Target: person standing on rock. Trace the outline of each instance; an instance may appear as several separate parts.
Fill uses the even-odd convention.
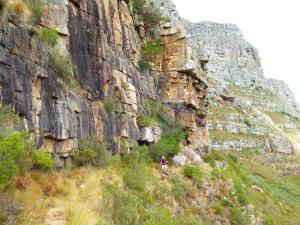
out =
[[[162,158],[160,160],[161,170],[163,174],[168,175],[168,161],[163,155]]]

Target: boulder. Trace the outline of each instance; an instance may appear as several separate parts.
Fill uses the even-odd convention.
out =
[[[187,158],[184,154],[180,153],[179,154],[175,156],[172,158],[173,162],[176,166],[185,166],[187,161]]]

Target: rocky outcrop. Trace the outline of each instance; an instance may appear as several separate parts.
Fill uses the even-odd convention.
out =
[[[242,32],[236,25],[230,24],[221,24],[210,22],[203,22],[194,24],[188,35],[190,43],[194,50],[194,58],[200,62],[208,62],[205,66],[207,72],[209,91],[210,105],[208,119],[208,125],[211,141],[212,139],[212,148],[220,150],[227,150],[232,149],[238,151],[245,149],[261,149],[283,153],[291,153],[294,149],[288,136],[269,116],[265,114],[266,111],[275,112],[283,112],[296,117],[299,116],[299,107],[294,97],[287,84],[283,82],[265,78],[261,64],[259,55],[257,50],[243,38]]]
[[[280,104],[279,107],[280,107],[279,110],[285,112],[289,113],[292,115],[300,116],[300,107],[295,98],[293,93],[290,89],[288,85],[283,81],[274,79],[267,79],[268,83],[272,91],[278,98]]]
[[[0,99],[3,104],[11,104],[26,121],[27,126],[32,135],[36,140],[37,147],[44,151],[66,157],[77,145],[78,140],[85,135],[97,134],[100,140],[106,140],[111,150],[116,153],[121,152],[123,142],[128,140],[129,146],[136,141],[158,141],[161,132],[154,128],[138,128],[136,120],[137,114],[144,110],[144,103],[146,99],[151,98],[173,106],[175,115],[183,120],[189,132],[188,144],[194,148],[198,148],[208,144],[208,137],[205,125],[206,105],[206,85],[202,78],[203,74],[197,71],[197,67],[191,58],[190,49],[185,34],[184,28],[173,19],[161,25],[161,35],[164,51],[160,69],[141,73],[138,68],[138,63],[141,54],[140,49],[142,42],[136,30],[132,15],[130,2],[115,0],[103,0],[64,1],[53,0],[45,1],[47,8],[45,14],[34,29],[20,21],[14,20],[9,16],[0,23]],[[75,68],[73,75],[70,80],[66,80],[59,75],[54,66],[50,49],[39,37],[35,30],[42,27],[58,29],[59,34],[58,43],[56,47],[61,55],[71,55]],[[78,83],[80,91],[72,89],[72,82]],[[175,93],[180,85],[182,93]]]
[[[163,54],[162,71],[165,75],[160,80],[160,90],[162,97],[162,101],[169,104],[173,107],[176,116],[186,128],[188,132],[187,142],[190,147],[204,151],[209,144],[208,134],[206,127],[206,111],[208,104],[206,96],[207,90],[207,85],[203,78],[206,74],[206,71],[198,68],[196,63],[192,57],[192,53],[186,34],[185,29],[179,24],[166,23],[161,25],[161,34],[164,50]]]
[[[202,22],[194,25],[189,33],[189,39],[195,51],[195,56],[199,61],[208,60],[206,67],[208,72],[207,74],[210,81],[210,93],[222,94],[226,91],[228,95],[239,97],[239,101],[243,100],[248,102],[264,111],[283,111],[291,114],[297,116],[299,115],[299,106],[296,101],[287,84],[282,81],[278,81],[265,79],[258,51],[249,43],[244,38],[241,31],[236,25],[230,24],[222,24],[210,22]],[[237,93],[239,88],[246,88],[251,92],[249,96],[242,93]]]

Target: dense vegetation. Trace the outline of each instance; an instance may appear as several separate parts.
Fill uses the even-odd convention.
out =
[[[53,161],[50,156],[46,153],[39,151],[35,149],[33,144],[30,139],[28,131],[25,130],[20,119],[16,113],[14,112],[12,108],[8,106],[3,106],[5,107],[0,107],[0,125],[1,129],[0,136],[0,158],[1,162],[0,167],[0,190],[4,189],[14,177],[25,172],[33,169],[46,170],[51,170],[53,166]]]

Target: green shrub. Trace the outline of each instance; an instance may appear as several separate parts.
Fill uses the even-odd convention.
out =
[[[178,220],[169,209],[159,208],[161,209],[156,209],[150,212],[150,214],[145,222],[145,225],[170,225],[170,224],[174,225],[178,224]]]
[[[124,161],[129,165],[133,165],[141,163],[151,164],[152,160],[149,155],[149,151],[148,147],[144,145],[140,146],[138,144],[134,144],[131,148],[131,153],[123,156],[123,161]]]
[[[140,191],[144,190],[147,185],[151,179],[151,177],[150,168],[144,163],[137,163],[139,164],[131,165],[127,168],[125,168],[124,173],[124,179],[129,189],[132,189]]]
[[[142,58],[139,62],[139,67],[142,72],[143,72],[147,71],[151,69],[151,65],[149,63],[146,59]]]
[[[169,17],[161,17],[161,21],[165,23],[171,22],[171,18]]]
[[[172,192],[174,197],[177,201],[181,201],[185,199],[186,197],[194,195],[192,194],[193,190],[187,185],[186,185],[182,179],[176,176],[172,178],[173,184]]]
[[[155,126],[158,126],[158,123],[152,118],[148,116],[142,115],[138,115],[137,118],[137,123],[139,127]]]
[[[82,166],[91,165],[97,167],[105,167],[111,164],[112,160],[112,153],[109,151],[107,149],[106,143],[100,143],[98,137],[94,135],[90,135],[82,138],[79,141],[79,145],[77,150],[73,151],[71,156],[74,161],[77,165],[78,166]]]
[[[13,177],[29,169],[32,163],[30,155],[32,148],[31,142],[29,140],[29,134],[26,130],[22,132],[15,132],[10,135],[3,138],[0,142],[0,162],[1,160],[0,167],[0,190],[4,188]]]
[[[124,154],[128,153],[129,147],[129,143],[127,139],[123,138],[120,143],[120,151],[123,155]]]
[[[147,113],[154,121],[157,121],[158,125],[163,128],[164,132],[164,134],[172,136],[175,135],[179,136],[178,135],[182,137],[183,139],[184,135],[183,129],[181,125],[175,118],[171,117],[172,111],[172,109],[168,106],[158,102],[151,99],[148,99],[146,103]]]
[[[122,80],[121,86],[124,90],[128,90],[129,88],[129,84],[127,82],[123,82]]]
[[[212,150],[210,153],[203,158],[205,162],[210,164],[213,168],[215,165],[216,161],[220,161],[224,160],[224,157],[220,151],[218,151]]]
[[[158,38],[156,39],[148,42],[142,46],[143,54],[146,60],[154,60],[154,59],[158,54],[162,53],[163,49],[161,46],[161,42],[160,38]]]
[[[139,225],[142,223],[141,216],[141,211],[143,208],[142,204],[142,200],[135,195],[131,192],[124,192],[116,183],[111,185],[107,185],[103,194],[103,198],[105,202],[104,207],[106,211],[106,215],[111,224],[120,225]]]
[[[244,216],[242,212],[237,209],[233,208],[231,211],[231,215],[230,222],[231,220],[231,225],[247,225],[249,224],[248,221],[247,217]]]
[[[148,4],[143,7],[142,15],[143,19],[145,25],[148,26],[152,27],[159,24],[159,23],[162,19],[162,16],[160,10],[153,2],[149,2]]]
[[[133,11],[135,14],[139,14],[142,13],[144,5],[145,5],[145,0],[133,0],[132,3]]]
[[[77,80],[73,79],[71,79],[70,82],[69,86],[70,90],[76,93],[80,93],[81,89],[81,87]]]
[[[58,36],[58,31],[59,30],[55,29],[42,28],[39,32],[39,36],[44,42],[50,46],[54,47],[55,46],[56,46],[59,34]]]
[[[202,182],[203,177],[203,173],[200,167],[192,165],[186,165],[184,168],[184,172],[185,176],[193,180],[194,183],[198,185]]]
[[[181,133],[177,135],[163,135],[158,143],[153,146],[150,151],[150,154],[153,160],[157,161],[158,160],[163,156],[170,158],[176,155],[180,152],[180,145],[182,138],[182,136],[181,131],[177,131]]]
[[[151,161],[149,154],[148,148],[146,146],[142,146],[134,145],[132,149],[131,153],[125,156],[124,159],[127,163],[127,166],[124,171],[124,179],[128,187],[128,188],[140,191],[143,191],[149,182],[151,182],[152,178],[150,169],[149,164]]]
[[[221,169],[214,168],[212,172],[211,173],[212,176],[218,179],[226,180],[226,171],[225,171]]]
[[[113,112],[117,111],[117,107],[119,103],[119,101],[117,97],[113,95],[109,95],[109,96],[105,98],[103,102],[104,104],[104,108],[105,108],[107,112]]]
[[[159,23],[162,19],[161,20],[161,15],[159,11],[155,12],[157,13],[152,12],[146,13],[144,13],[143,18],[146,25],[152,26],[158,24],[159,24]]]
[[[263,224],[264,225],[275,225],[275,223],[273,219],[269,217],[268,217],[264,219]]]
[[[71,78],[73,73],[74,67],[71,56],[69,55],[63,56],[59,54],[57,50],[53,50],[51,54],[52,58],[52,61],[54,69],[63,79],[69,79]]]
[[[33,151],[32,157],[33,167],[36,169],[49,171],[52,170],[54,165],[54,161],[51,156],[47,153],[40,151],[35,151],[34,153]]]
[[[214,209],[216,214],[221,215],[223,215],[225,211],[225,209],[223,205],[219,202],[218,202],[214,204]]]
[[[248,199],[247,194],[240,179],[236,177],[233,178],[234,187],[236,194],[238,200],[241,205],[245,205],[248,204],[249,200]]]
[[[245,117],[244,122],[248,127],[252,127],[250,120],[247,118],[246,119]]]

